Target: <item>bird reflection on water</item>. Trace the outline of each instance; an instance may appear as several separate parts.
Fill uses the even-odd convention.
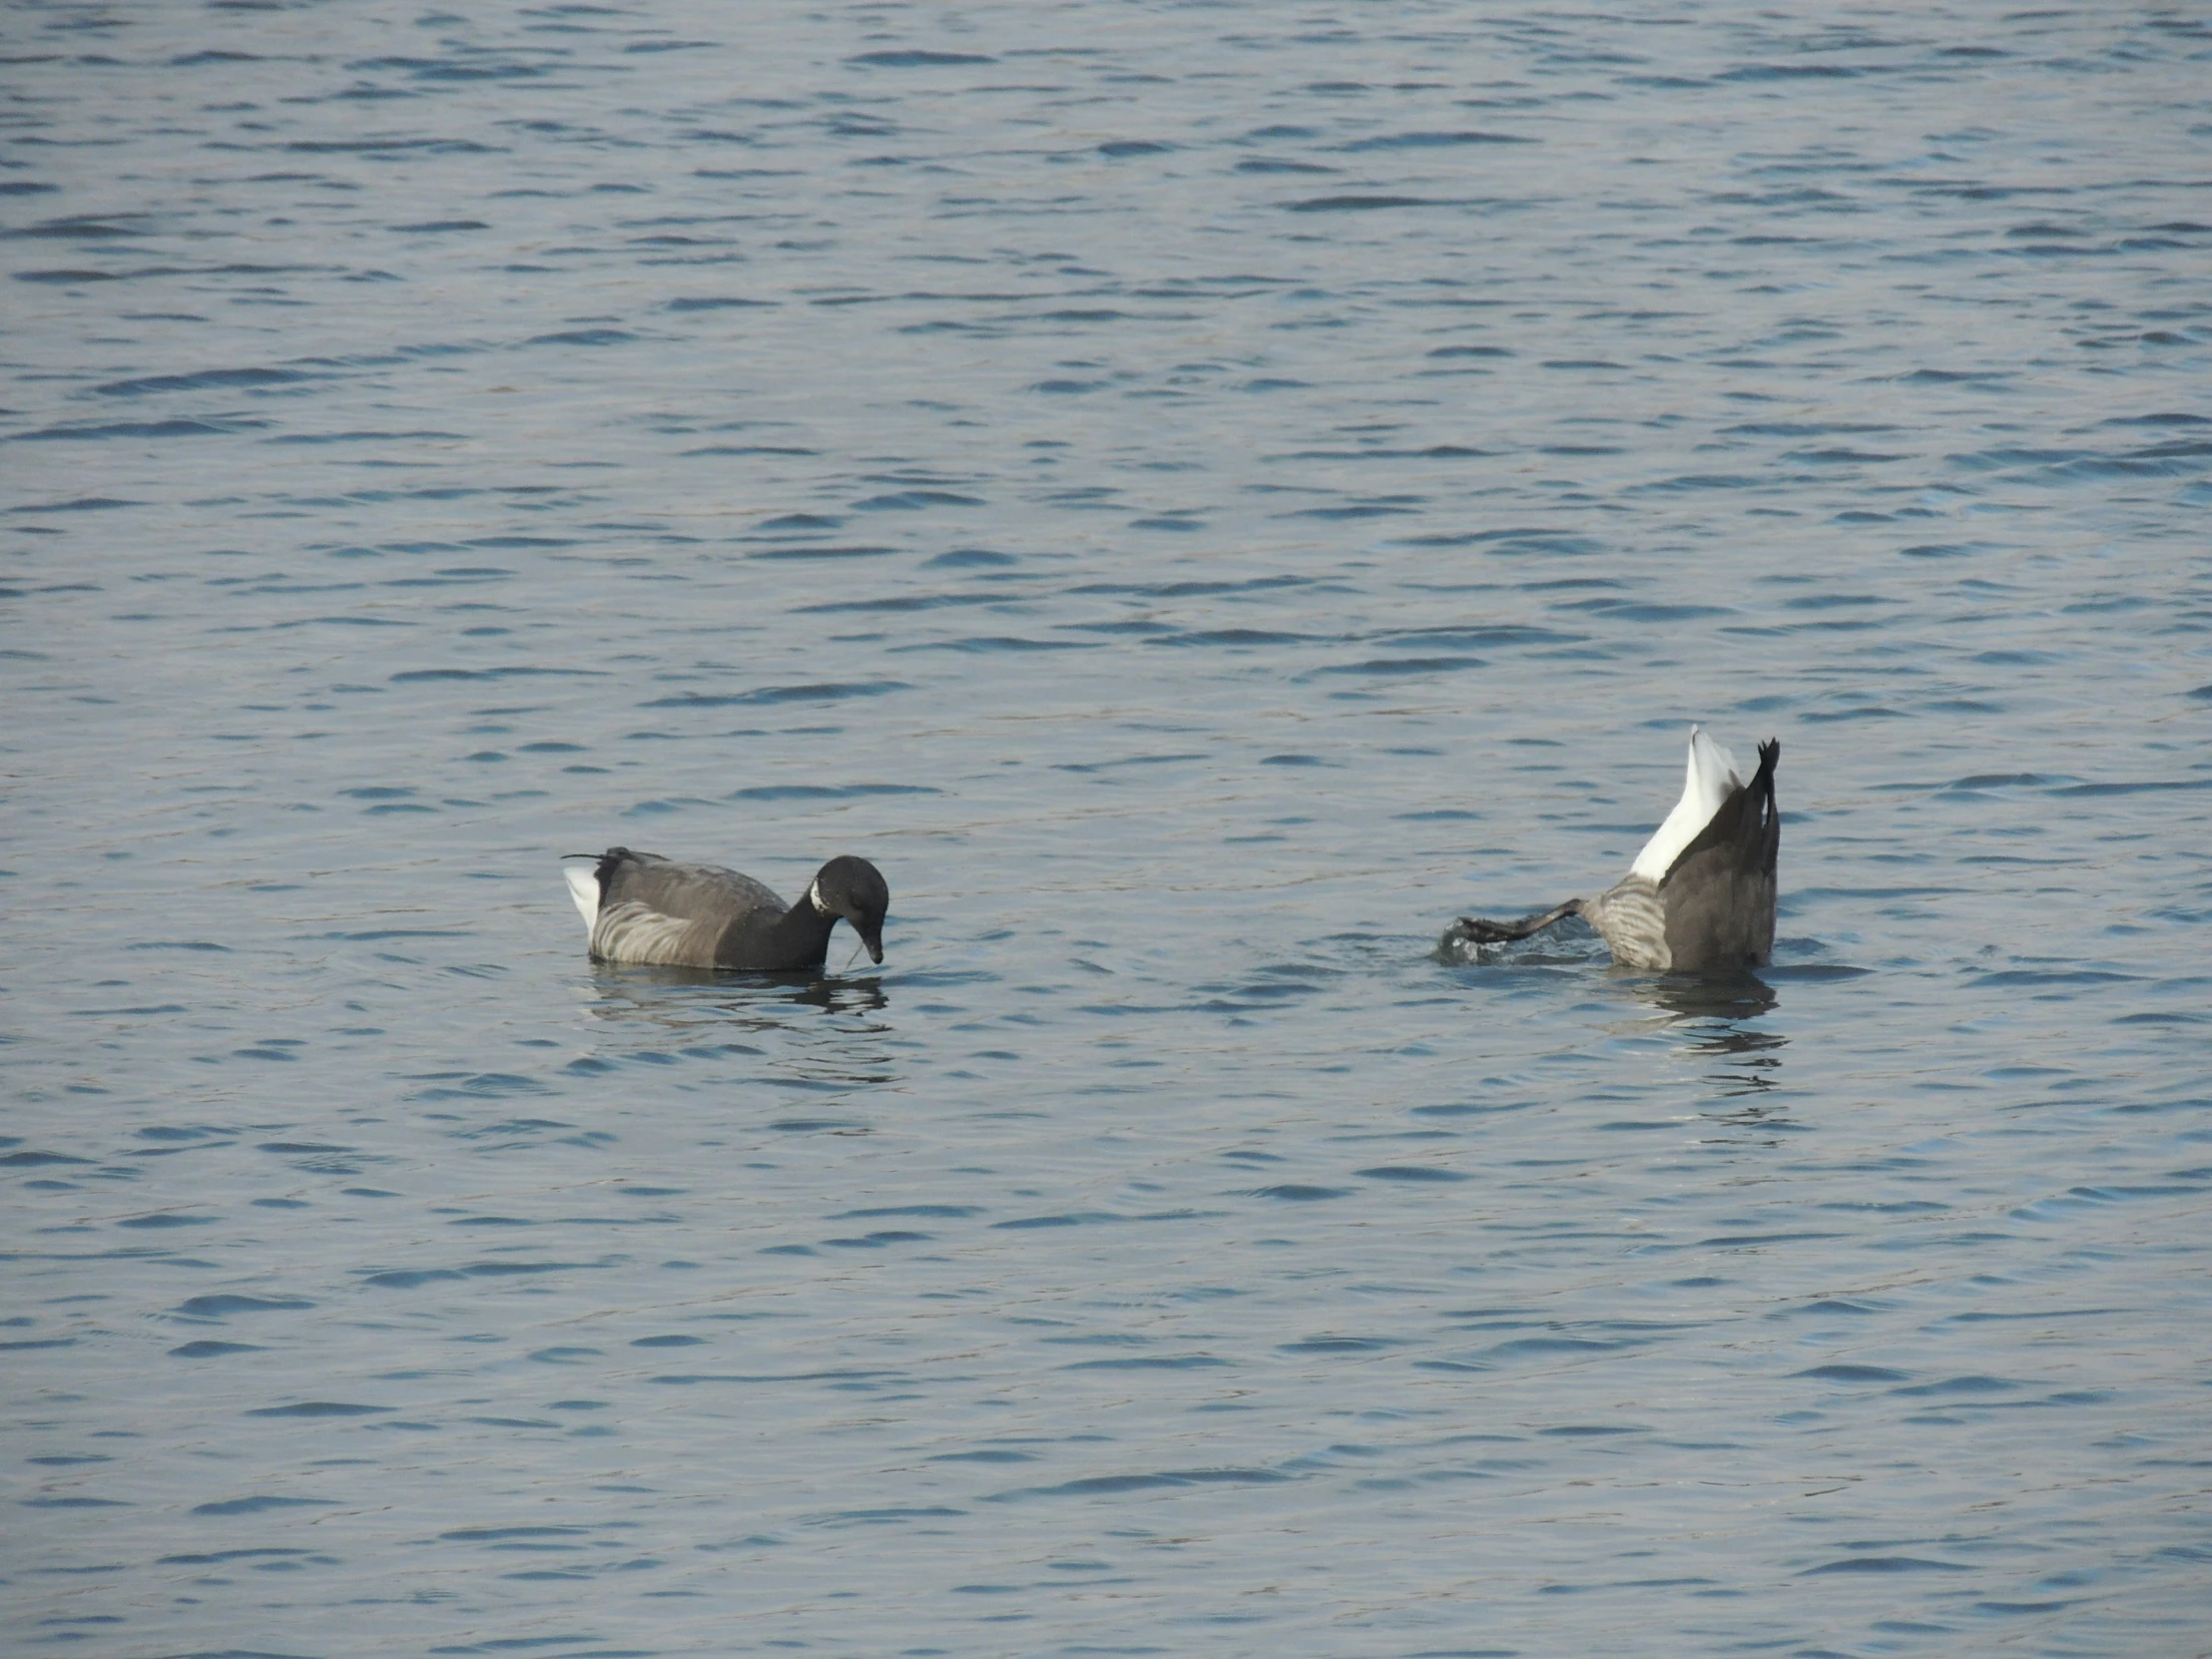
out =
[[[702,1017],[732,1018],[765,1026],[789,1023],[780,1011],[782,1004],[794,1004],[830,1013],[862,1013],[884,1009],[889,1002],[876,975],[849,976],[816,970],[744,973],[675,967],[648,967],[596,964],[593,978],[606,1000],[597,1011],[607,1018],[634,1015],[667,1023],[691,1023]],[[718,1009],[714,1016],[703,1016],[699,1010]]]
[[[1782,1052],[1790,1040],[1785,1034],[1752,1025],[1779,1007],[1779,996],[1771,983],[1749,970],[1720,975],[1664,974],[1614,965],[1600,974],[1601,982],[1652,1011],[1624,1023],[1621,1030],[1679,1038],[1675,1051],[1690,1056],[1718,1058],[1721,1068],[1707,1074],[1725,1098],[1746,1102],[1717,1116],[1725,1122],[1780,1124],[1782,1108],[1766,1096],[1779,1087]],[[1432,957],[1448,966],[1484,966],[1486,982],[1510,984],[1517,978],[1578,978],[1604,959],[1593,932],[1584,922],[1568,921],[1549,942],[1478,943],[1446,931]]]
[[[890,1004],[878,977],[809,971],[737,974],[700,969],[599,965],[591,976],[598,997],[585,1008],[590,1017],[607,1025],[599,1056],[606,1060],[663,1058],[673,1051],[694,1056],[762,1056],[768,1072],[784,1085],[834,1090],[899,1082],[886,1046],[893,1027],[879,1016]]]
[[[1663,1011],[1657,1029],[1676,1030],[1689,1039],[1677,1051],[1688,1055],[1718,1057],[1724,1069],[1707,1074],[1729,1098],[1756,1097],[1779,1087],[1782,1053],[1790,1038],[1781,1032],[1753,1028],[1750,1024],[1779,1006],[1775,989],[1750,971],[1723,977],[1669,975],[1630,977],[1623,973],[1634,996]],[[1754,1103],[1723,1115],[1730,1122],[1773,1122],[1779,1107]]]

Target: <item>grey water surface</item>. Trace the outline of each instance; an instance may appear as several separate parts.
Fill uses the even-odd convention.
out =
[[[10,1651],[91,1656],[483,1654],[2175,1655],[2212,1652],[2212,27],[2186,6],[747,5],[54,4],[8,6],[0,200],[5,1113],[0,1113],[0,1619]],[[1581,928],[1477,962],[1434,953],[1454,914],[1511,915],[1610,883],[1675,800],[1693,719],[1738,752],[1781,738],[1782,921],[1772,970],[1722,983],[1620,973]],[[885,962],[779,980],[594,968],[556,858],[617,843],[733,864],[795,894],[829,855],[864,853],[893,889]]]

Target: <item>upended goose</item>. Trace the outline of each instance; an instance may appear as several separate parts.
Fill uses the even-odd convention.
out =
[[[890,897],[883,877],[871,863],[854,855],[838,856],[824,865],[799,903],[790,905],[759,880],[720,866],[684,863],[618,846],[598,855],[592,867],[568,866],[563,872],[588,929],[591,957],[614,963],[764,971],[801,970],[823,966],[831,930],[840,916],[852,926],[875,963],[882,961],[881,930]]]
[[[1627,876],[1599,897],[1571,899],[1549,910],[1506,922],[1462,916],[1446,933],[1444,942],[1494,943],[1526,937],[1569,915],[1580,915],[1598,929],[1617,963],[1632,967],[1698,973],[1723,973],[1770,963],[1775,932],[1779,823],[1774,781],[1781,748],[1777,739],[1759,745],[1759,768],[1749,784],[1743,783],[1732,754],[1693,726],[1683,797],[1635,859]]]

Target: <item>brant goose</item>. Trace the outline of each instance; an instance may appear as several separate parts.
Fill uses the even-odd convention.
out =
[[[830,934],[840,916],[852,926],[875,963],[882,961],[881,932],[889,897],[885,880],[872,864],[856,856],[838,856],[824,865],[799,903],[790,906],[761,881],[720,866],[684,863],[618,846],[601,853],[565,856],[597,859],[592,867],[569,866],[563,871],[588,930],[591,957],[615,963],[765,971],[816,969],[825,963]]]
[[[1632,967],[1699,973],[1724,973],[1767,964],[1771,960],[1776,914],[1779,820],[1774,783],[1780,748],[1778,739],[1759,745],[1759,768],[1748,785],[1742,780],[1732,754],[1693,726],[1683,797],[1633,862],[1629,875],[1598,897],[1571,899],[1549,910],[1506,922],[1461,916],[1444,938],[1482,944],[1524,938],[1568,915],[1580,915],[1598,929],[1617,963]]]

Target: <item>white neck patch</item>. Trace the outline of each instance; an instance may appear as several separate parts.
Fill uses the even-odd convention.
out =
[[[818,914],[825,915],[832,914],[831,908],[824,900],[820,891],[819,875],[811,884],[808,894],[809,901]]]

